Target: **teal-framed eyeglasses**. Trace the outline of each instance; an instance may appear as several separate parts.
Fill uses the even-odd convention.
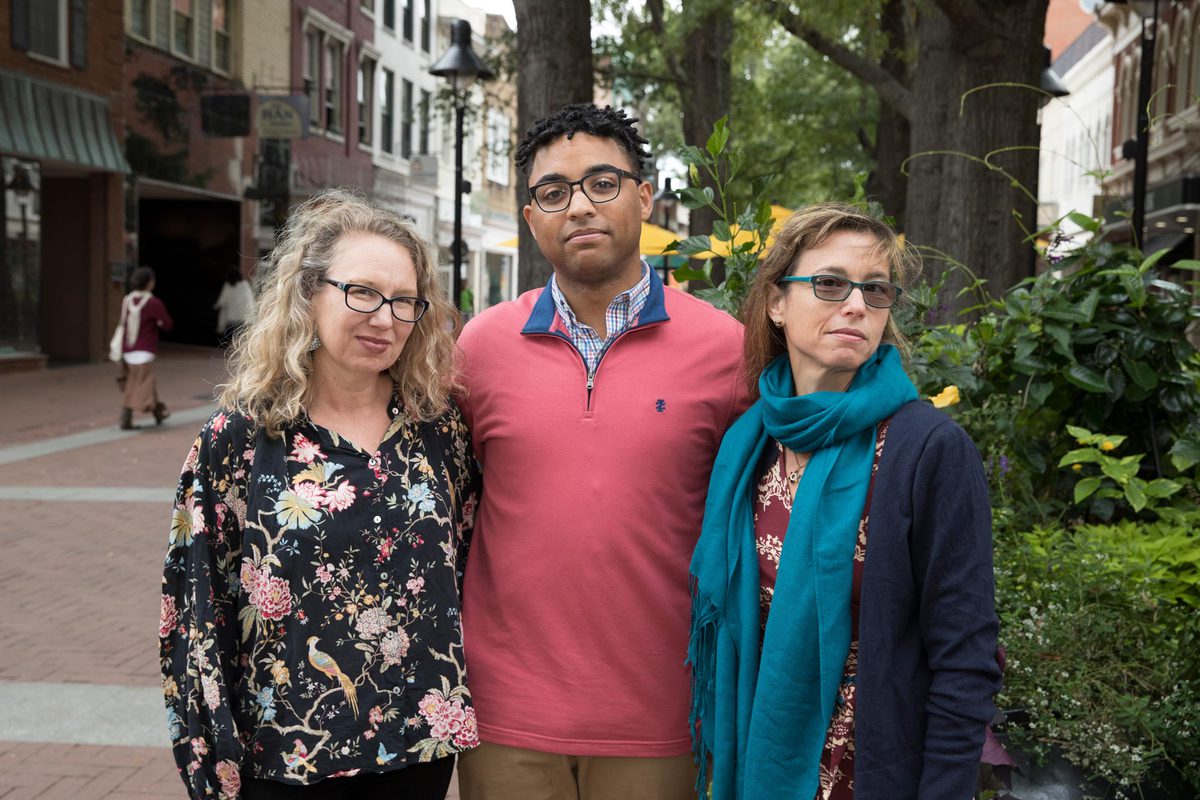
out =
[[[853,281],[842,276],[829,274],[819,274],[810,276],[783,276],[778,283],[791,282],[802,282],[811,284],[816,298],[832,302],[840,302],[846,300],[855,288],[861,289],[865,304],[877,308],[890,308],[896,303],[903,291],[901,287],[888,281],[875,280],[864,282]]]

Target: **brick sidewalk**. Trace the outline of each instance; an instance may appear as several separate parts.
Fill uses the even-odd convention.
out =
[[[159,612],[161,571],[170,514],[170,499],[185,454],[202,423],[170,419],[159,429],[152,425],[130,434],[115,434],[111,441],[0,463],[0,489],[12,492],[28,487],[146,490],[151,499],[127,502],[0,499],[0,681],[84,685],[101,692],[116,685],[155,692],[159,686],[156,627]],[[181,800],[186,796],[166,742],[164,714],[162,747],[103,746],[68,743],[3,741],[7,731],[0,729],[0,800]],[[0,375],[0,449],[27,446],[69,434],[93,432],[106,436],[114,430],[121,399],[113,383],[115,365],[97,364]],[[166,348],[156,366],[161,398],[175,411],[207,406],[224,372],[221,352],[196,348]],[[458,799],[455,786],[447,797]]]

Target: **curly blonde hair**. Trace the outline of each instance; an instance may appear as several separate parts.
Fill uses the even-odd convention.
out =
[[[794,268],[803,252],[821,246],[837,231],[865,232],[876,239],[875,253],[889,265],[889,280],[906,289],[920,272],[921,260],[915,248],[905,246],[891,226],[856,207],[845,203],[821,203],[800,209],[784,222],[765,258],[756,271],[740,312],[744,327],[744,370],[751,398],[759,397],[758,380],[763,370],[777,357],[788,351],[783,331],[771,322],[769,307],[780,280]],[[899,329],[894,316],[889,314],[882,340],[895,344],[906,359],[911,348]]]
[[[218,387],[220,404],[249,415],[272,436],[280,435],[283,427],[299,418],[310,398],[312,361],[310,346],[316,332],[311,298],[328,272],[336,243],[347,233],[364,233],[381,236],[402,246],[410,254],[417,274],[417,294],[431,305],[413,329],[398,359],[387,369],[409,416],[427,421],[445,411],[452,393],[461,391],[457,370],[455,340],[460,324],[459,314],[449,303],[435,274],[435,261],[411,221],[372,202],[357,190],[342,188],[322,191],[292,211],[279,243],[255,272],[257,315],[234,341],[229,360],[230,381]]]

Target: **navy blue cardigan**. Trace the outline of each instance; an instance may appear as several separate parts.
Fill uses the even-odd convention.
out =
[[[953,420],[924,402],[914,401],[901,408],[892,419],[874,483],[862,580],[854,762],[856,800],[968,800],[974,793],[986,725],[995,713],[992,698],[1002,685],[995,655],[999,624],[994,609],[994,582],[988,489],[979,454],[966,433]]]

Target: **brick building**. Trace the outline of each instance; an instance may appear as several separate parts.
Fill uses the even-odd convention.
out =
[[[8,0],[0,14],[0,163],[3,169],[5,230],[0,246],[0,369],[42,364],[46,359],[93,360],[103,357],[122,294],[126,255],[124,241],[124,108],[121,102],[123,51],[121,0]]]

